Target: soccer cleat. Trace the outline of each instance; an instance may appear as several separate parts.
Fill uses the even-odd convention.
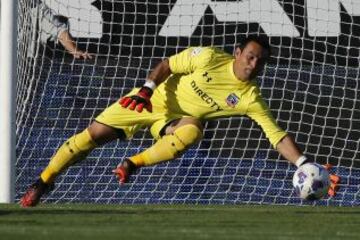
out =
[[[25,208],[27,207],[31,207],[36,206],[39,202],[42,195],[53,190],[54,186],[54,184],[48,184],[44,183],[41,179],[38,179],[37,181],[30,186],[24,195],[20,200],[20,205]]]
[[[127,183],[128,181],[129,176],[135,171],[137,167],[135,166],[133,162],[128,159],[125,159],[122,163],[117,166],[117,168],[112,171],[115,174],[119,181],[120,185]]]

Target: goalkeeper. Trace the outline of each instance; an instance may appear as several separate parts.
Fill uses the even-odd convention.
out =
[[[21,205],[25,207],[34,206],[38,203],[42,195],[52,189],[55,178],[65,169],[85,158],[95,148],[113,140],[131,138],[135,132],[144,127],[150,127],[151,134],[157,141],[154,145],[142,152],[126,159],[113,171],[121,183],[126,183],[130,175],[134,173],[139,167],[148,166],[174,159],[202,139],[203,126],[202,122],[209,119],[231,116],[246,115],[255,121],[262,129],[273,146],[283,157],[296,166],[300,166],[308,161],[291,137],[279,127],[272,116],[268,107],[261,96],[258,86],[253,81],[266,62],[270,55],[270,47],[264,39],[249,37],[235,49],[234,56],[212,47],[191,47],[163,61],[155,67],[145,83],[140,89],[134,89],[127,95],[104,110],[87,129],[71,137],[60,147],[35,183],[31,185],[21,200]],[[332,197],[335,193],[339,180],[337,176],[332,175],[333,182],[328,192]]]

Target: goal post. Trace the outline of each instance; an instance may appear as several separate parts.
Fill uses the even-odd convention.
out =
[[[17,34],[17,0],[7,0],[5,1],[1,1],[0,24],[0,107],[1,111],[0,122],[0,134],[1,138],[0,151],[0,203],[10,203],[14,201],[15,191],[15,168],[16,158],[15,149],[16,145],[15,134],[15,111],[16,107],[15,103],[16,89],[16,74]]]
[[[360,30],[360,2],[348,0],[257,0],[229,1],[201,0],[135,1],[101,0],[96,1],[42,0],[48,8],[46,12],[65,16],[69,21],[69,29],[79,48],[95,54],[92,60],[74,59],[55,38],[57,30],[43,14],[45,7],[39,5],[39,0],[19,0],[18,13],[18,49],[16,101],[16,158],[15,200],[19,199],[30,184],[34,182],[59,146],[72,135],[86,128],[101,111],[136,86],[141,86],[150,70],[160,61],[190,46],[215,46],[232,54],[238,42],[247,36],[260,35],[268,37],[272,50],[272,56],[264,71],[256,80],[263,96],[280,126],[293,136],[305,154],[318,163],[330,163],[334,165],[334,172],[341,176],[343,181],[338,196],[313,203],[304,202],[295,196],[291,181],[295,168],[280,156],[272,147],[259,127],[247,117],[238,116],[210,121],[205,124],[204,139],[178,159],[150,167],[143,168],[131,177],[129,183],[119,187],[117,180],[111,171],[122,160],[149,147],[154,142],[147,129],[140,130],[131,141],[116,141],[95,150],[82,162],[70,168],[56,179],[55,190],[44,198],[45,202],[145,203],[238,204],[246,203],[259,204],[307,204],[353,206],[360,205],[360,86],[359,82]]]

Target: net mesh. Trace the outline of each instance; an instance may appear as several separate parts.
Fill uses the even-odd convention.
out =
[[[123,158],[132,155],[152,145],[153,141],[147,130],[138,131],[133,140],[126,142],[113,142],[95,150],[82,162],[70,168],[57,178],[55,191],[45,197],[44,202],[150,203],[236,204],[241,203],[274,204],[307,204],[352,206],[359,205],[360,161],[359,143],[360,133],[359,68],[359,29],[360,19],[357,15],[360,4],[354,1],[310,1],[264,1],[161,1],[152,0],[142,1],[68,1],[64,0],[32,1],[19,0],[18,13],[18,66],[16,124],[17,128],[16,199],[20,198],[26,189],[38,176],[58,147],[69,137],[87,127],[101,111],[135,86],[141,86],[149,70],[162,59],[180,51],[189,46],[214,45],[232,53],[237,42],[247,35],[268,35],[273,52],[273,57],[257,80],[263,95],[280,126],[294,136],[301,149],[318,163],[330,163],[334,165],[334,171],[342,177],[341,190],[336,197],[315,202],[303,202],[295,196],[291,181],[295,168],[279,156],[271,146],[259,127],[246,117],[234,117],[206,122],[204,139],[178,159],[151,167],[144,168],[131,177],[128,184],[119,186],[111,171]],[[45,24],[41,9],[43,3],[55,13],[67,16],[69,20],[70,32],[75,38],[79,48],[94,53],[93,60],[76,60],[54,38],[53,29]],[[308,28],[309,21],[319,23]]]

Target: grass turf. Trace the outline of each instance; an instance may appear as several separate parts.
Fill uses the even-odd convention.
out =
[[[50,239],[54,240],[61,239],[125,239],[129,240],[138,239],[188,239],[264,239],[268,240],[277,239],[360,239],[360,208],[320,207],[268,206],[234,205],[226,206],[211,205],[207,206],[183,205],[107,205],[85,204],[44,204],[32,209],[21,209],[18,205],[0,204],[0,238],[8,240],[15,239]]]

